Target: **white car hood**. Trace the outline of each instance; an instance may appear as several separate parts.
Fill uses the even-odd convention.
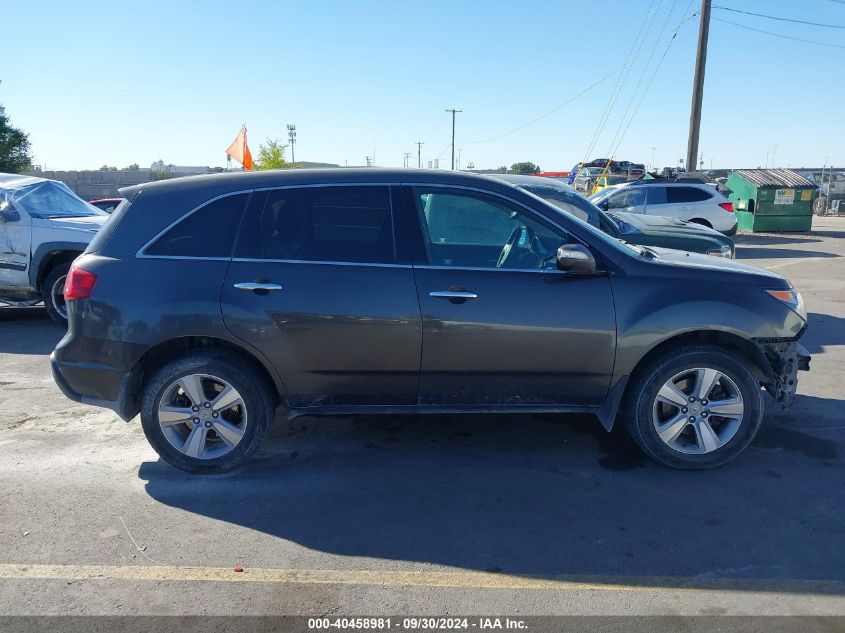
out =
[[[109,216],[105,215],[102,216],[96,215],[90,216],[75,216],[39,219],[33,218],[32,222],[34,227],[49,229],[61,229],[94,232],[100,229]]]

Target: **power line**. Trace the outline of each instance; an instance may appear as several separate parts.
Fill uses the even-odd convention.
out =
[[[790,40],[830,47],[842,49],[845,49],[845,46],[829,43],[795,37],[772,32],[748,26],[727,20],[716,17],[711,18],[740,28]]]
[[[674,42],[679,31],[683,25],[700,13],[698,11],[683,19],[674,29],[668,43],[656,65],[648,82],[639,99],[618,140],[614,153],[617,151],[628,131],[654,81],[657,74],[662,66],[671,47]],[[690,0],[684,12],[685,15],[689,10],[693,0]],[[655,148],[651,148],[653,153]]]
[[[554,107],[548,111],[518,127],[504,133],[491,137],[474,141],[464,141],[463,145],[484,143],[500,139],[520,131],[549,116],[585,94],[621,70],[624,66],[619,66],[580,92]]]
[[[586,163],[597,144],[628,78],[635,62],[636,58],[644,43],[655,17],[663,1],[661,0],[647,29],[643,31],[649,16],[654,8],[654,0],[652,0],[643,18],[625,62],[623,70],[615,85],[610,98],[604,109],[601,117],[584,155],[583,159],[576,169],[576,178],[580,175],[584,163]],[[641,34],[643,39],[640,41]]]
[[[662,39],[663,35],[677,3],[677,0],[673,0],[665,19],[658,34],[656,41],[649,51],[648,57],[641,72],[624,113],[619,122],[618,126],[609,146],[607,156],[612,159],[615,146],[617,148],[616,142],[630,111],[640,87],[650,65],[657,46]],[[655,13],[652,22],[654,21],[660,8]],[[650,23],[649,29],[652,27]]]
[[[814,22],[768,15],[717,5],[715,5],[711,8],[758,17],[774,20],[807,25],[830,28],[845,29],[845,25],[838,25]]]

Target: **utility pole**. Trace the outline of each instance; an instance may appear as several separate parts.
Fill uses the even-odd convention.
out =
[[[462,112],[462,110],[450,109],[446,109],[446,112],[452,112],[452,127],[451,158],[451,169],[454,170],[455,168],[455,117],[456,113]]]
[[[461,168],[461,155],[462,149],[460,148],[459,147],[457,151],[458,153],[458,159],[457,164],[459,171]]]
[[[293,124],[288,124],[287,126],[289,142],[291,149],[291,162],[295,164],[295,152],[294,148],[296,140],[296,126]]]
[[[421,142],[417,142],[418,148],[418,168],[422,168],[421,157],[421,146],[425,143]]]
[[[686,166],[695,168],[698,151],[703,93],[711,8],[711,0],[702,0],[700,15],[700,23],[692,98]]]
[[[409,159],[412,153],[406,152],[403,155],[403,167],[409,167]]]

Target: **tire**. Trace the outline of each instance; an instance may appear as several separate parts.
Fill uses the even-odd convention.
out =
[[[191,473],[206,474],[228,472],[246,463],[259,447],[275,414],[274,388],[259,369],[239,356],[222,350],[204,350],[190,353],[165,365],[153,374],[143,388],[141,407],[141,423],[149,443],[163,460],[174,467]],[[220,402],[221,408],[203,406],[202,399],[209,403]],[[234,394],[228,392],[228,400],[223,401],[227,387],[233,388]]]
[[[715,468],[732,460],[752,442],[762,423],[763,405],[759,383],[741,356],[714,345],[687,345],[673,348],[637,369],[628,387],[621,411],[628,432],[645,453],[660,464],[678,469],[695,470]],[[720,375],[703,399],[695,390],[701,377],[701,383],[709,384],[716,374]],[[667,393],[673,401],[686,401],[682,407],[664,398]],[[680,390],[680,395],[667,387],[669,381]],[[696,398],[695,402],[689,402],[689,397]],[[719,416],[719,411],[730,416]]]
[[[42,287],[42,298],[48,314],[55,322],[67,326],[68,320],[63,293],[64,281],[70,268],[71,262],[66,262],[55,267],[49,272],[44,280]]]
[[[704,226],[708,228],[713,228],[711,223],[706,220],[699,218],[693,218],[695,219],[690,219],[689,222],[692,223],[698,224]]]

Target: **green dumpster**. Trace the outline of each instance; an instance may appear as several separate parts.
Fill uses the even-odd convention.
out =
[[[811,231],[813,212],[813,204],[818,195],[818,188],[813,182],[793,171],[784,169],[745,169],[734,171],[727,179],[726,186],[731,191],[729,198],[734,204],[739,230],[748,230],[756,232]]]

